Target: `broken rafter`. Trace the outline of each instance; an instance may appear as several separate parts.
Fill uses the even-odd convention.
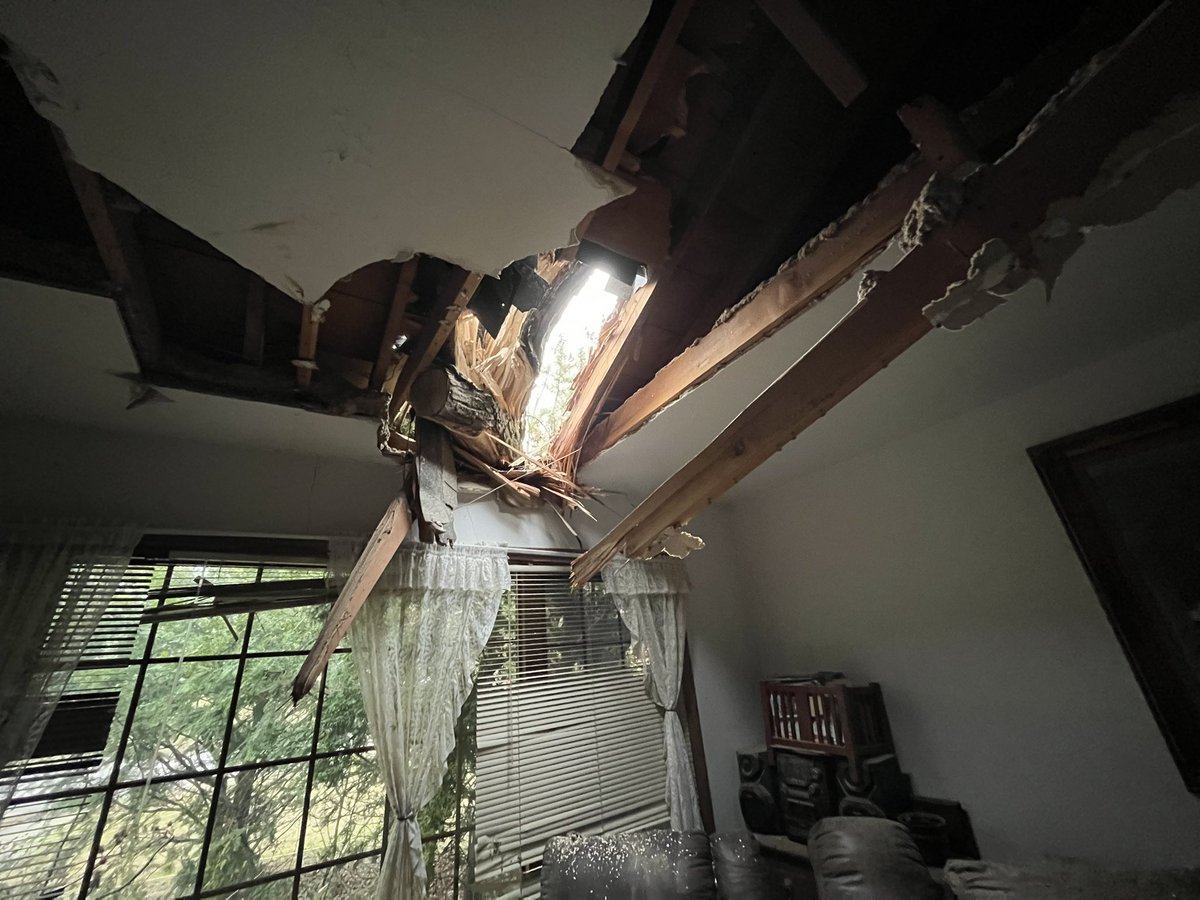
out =
[[[70,180],[112,285],[112,292],[133,350],[142,369],[153,369],[160,362],[162,347],[158,319],[141,256],[139,243],[129,213],[113,208],[107,201],[101,180],[95,173],[75,162],[62,136],[56,132],[56,139]]]
[[[396,382],[389,405],[389,417],[394,420],[398,415],[416,379],[431,363],[454,330],[455,322],[472,298],[482,279],[482,275],[465,271],[456,267],[443,287],[426,323],[415,340]]]
[[[890,271],[879,274],[863,300],[819,342],[733,421],[714,441],[646,499],[572,567],[572,584],[584,584],[616,555],[641,556],[664,530],[688,521],[933,328],[922,311],[967,277],[971,256],[987,241],[1001,241],[1021,259],[1030,258],[1032,235],[1043,223],[1053,202],[1082,196],[1103,169],[1107,158],[1127,138],[1149,125],[1173,98],[1200,89],[1200,63],[1193,52],[1199,18],[1196,0],[1174,0],[1163,5],[1112,54],[1098,58],[1045,106],[1011,152],[970,181],[968,202],[960,220],[932,225],[919,244]]]
[[[398,266],[396,283],[376,358],[369,379],[368,386],[370,390],[381,390],[387,378],[389,370],[396,356],[395,344],[401,333],[408,307],[415,296],[413,288],[419,258],[415,256]]]
[[[557,433],[549,451],[550,458],[562,460],[563,469],[573,478],[579,456],[572,451],[579,446],[586,429],[606,400],[622,368],[619,361],[628,358],[626,345],[642,320],[646,305],[653,293],[655,281],[638,288],[615,312],[574,389],[567,418]]]
[[[802,0],[757,0],[758,5],[776,27],[844,107],[848,107],[868,86],[867,77],[855,61],[837,40],[812,14]]]
[[[592,425],[578,455],[581,466],[644,425],[655,414],[828,295],[889,242],[899,230],[907,211],[936,167],[918,156],[902,167],[865,200],[826,228],[771,278],[726,313],[710,331],[660,369],[651,380],[632,394],[610,415]],[[1016,134],[1072,72],[1104,47],[1124,37],[1139,22],[1123,7],[1116,16],[1090,18],[1050,48],[1026,69],[963,115],[962,131],[971,144],[987,150]],[[928,143],[938,134],[925,123],[935,124],[942,111],[935,105],[911,106],[906,115],[918,141]],[[941,141],[927,148],[935,165],[941,149],[952,143]]]
[[[338,645],[348,632],[354,619],[411,528],[412,517],[406,497],[401,496],[392,501],[347,579],[329,613],[314,646],[305,659],[293,683],[292,690],[293,702],[299,702],[312,688],[327,665]]]

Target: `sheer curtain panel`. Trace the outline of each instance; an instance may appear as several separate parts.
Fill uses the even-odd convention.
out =
[[[605,567],[602,573],[604,584],[630,633],[641,646],[647,658],[647,694],[664,713],[663,725],[667,775],[667,796],[672,828],[678,830],[703,830],[692,760],[686,734],[678,710],[683,664],[685,633],[682,602],[690,587],[683,563],[678,559],[660,558],[652,560],[617,559]]]
[[[59,524],[4,526],[0,536],[0,767],[10,768],[0,783],[0,817],[4,814],[25,760],[35,751],[46,725],[82,653],[121,582],[141,530],[128,527]]]
[[[375,896],[381,900],[424,897],[426,876],[416,813],[438,793],[447,758],[455,746],[455,725],[474,681],[478,660],[492,630],[502,596],[511,584],[507,556],[502,547],[401,547],[354,621],[349,637],[391,812],[392,822]],[[362,542],[331,542],[331,569],[344,580],[358,556]]]

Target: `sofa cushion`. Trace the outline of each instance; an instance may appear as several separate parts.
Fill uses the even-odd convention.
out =
[[[749,831],[737,831],[713,835],[710,839],[710,844],[718,896],[724,900],[771,900],[778,895],[771,885],[769,868],[762,856],[758,843]]]
[[[574,900],[578,898],[607,898],[611,900],[669,900],[673,898],[698,898],[702,900],[717,900],[708,836],[698,832],[677,832],[662,830],[601,837],[572,834],[554,838],[548,843],[543,857],[542,896],[548,900]]]
[[[1200,871],[1115,871],[1079,863],[1065,862],[1050,862],[1027,865],[1015,865],[986,861],[950,860],[945,869],[946,882],[959,900],[1092,900],[1097,897],[1112,900],[1157,900],[1164,897],[1173,900],[1200,900]]]
[[[820,900],[943,900],[944,888],[932,878],[911,835],[905,827],[891,820],[866,817],[831,817],[820,820],[810,833],[807,845]]]

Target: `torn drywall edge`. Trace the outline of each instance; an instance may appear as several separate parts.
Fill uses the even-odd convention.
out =
[[[15,61],[40,112],[62,128],[77,159],[294,296],[313,301],[339,278],[369,262],[421,250],[478,271],[497,271],[514,258],[569,243],[572,228],[587,212],[629,191],[628,185],[577,160],[564,148],[585,125],[612,72],[613,60],[640,26],[648,5],[641,0],[594,5],[533,0],[497,9],[441,2],[309,4],[285,8],[259,0],[216,12],[190,3],[96,5],[79,0],[54,4],[2,2],[5,37],[24,57]],[[555,21],[563,47],[529,52],[527,22]]]
[[[1081,247],[1087,231],[1128,223],[1154,210],[1171,194],[1200,183],[1200,96],[1189,94],[1173,100],[1151,125],[1126,139],[1111,153],[1083,195],[1058,201],[1050,207],[1041,227],[1030,235],[1032,254],[1028,264],[1020,260],[1016,251],[999,238],[987,241],[973,254],[968,278],[949,286],[943,296],[925,307],[923,312],[934,325],[957,331],[982,317],[1030,279],[1043,282],[1048,300],[1065,263]]]

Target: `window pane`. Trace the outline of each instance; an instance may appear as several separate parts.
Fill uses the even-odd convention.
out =
[[[295,867],[308,764],[299,763],[227,774],[223,779],[222,791],[204,878],[204,890],[242,882]]]
[[[222,655],[240,655],[247,617],[243,614],[228,616],[208,616],[183,620],[162,622],[158,626],[152,651],[152,657],[158,659],[176,659],[183,657]],[[148,631],[147,626],[143,626],[143,631]]]
[[[74,896],[78,891],[92,844],[100,808],[100,798],[95,796],[61,800],[10,805],[0,821],[0,897],[53,897],[60,888],[63,896]]]
[[[360,756],[356,754],[319,760],[315,764],[313,789],[311,798],[303,865],[308,866],[381,847],[386,799],[374,752]]]
[[[300,664],[300,657],[272,657],[247,659],[239,694],[228,759],[230,765],[310,755],[314,733],[317,696],[315,690],[294,706],[291,697],[291,683]],[[258,629],[258,618],[256,614],[254,629]]]
[[[125,898],[160,898],[192,893],[211,804],[214,778],[194,779],[120,790],[115,793],[101,846],[91,893],[96,896],[110,895]]]
[[[376,856],[345,863],[302,875],[300,881],[299,900],[333,900],[337,898],[361,898],[373,896],[381,862],[380,857]]]
[[[322,603],[309,606],[287,608],[256,613],[249,648],[251,652],[276,651],[308,651],[315,642],[325,618],[329,611],[329,604]],[[300,660],[295,660],[294,667],[299,668]]]
[[[455,842],[453,838],[446,838],[441,840],[424,843],[423,850],[426,862],[427,880],[427,900],[452,900],[455,894],[456,860]]]
[[[223,661],[148,665],[142,691],[136,710],[128,748],[122,766],[122,778],[134,779],[215,768],[219,760],[238,663],[232,659]]]
[[[266,883],[237,889],[228,893],[219,896],[235,900],[291,900],[294,875],[281,877]]]
[[[372,739],[353,661],[351,654],[334,654],[324,675],[327,680],[318,745],[320,751],[332,751],[372,745]]]

